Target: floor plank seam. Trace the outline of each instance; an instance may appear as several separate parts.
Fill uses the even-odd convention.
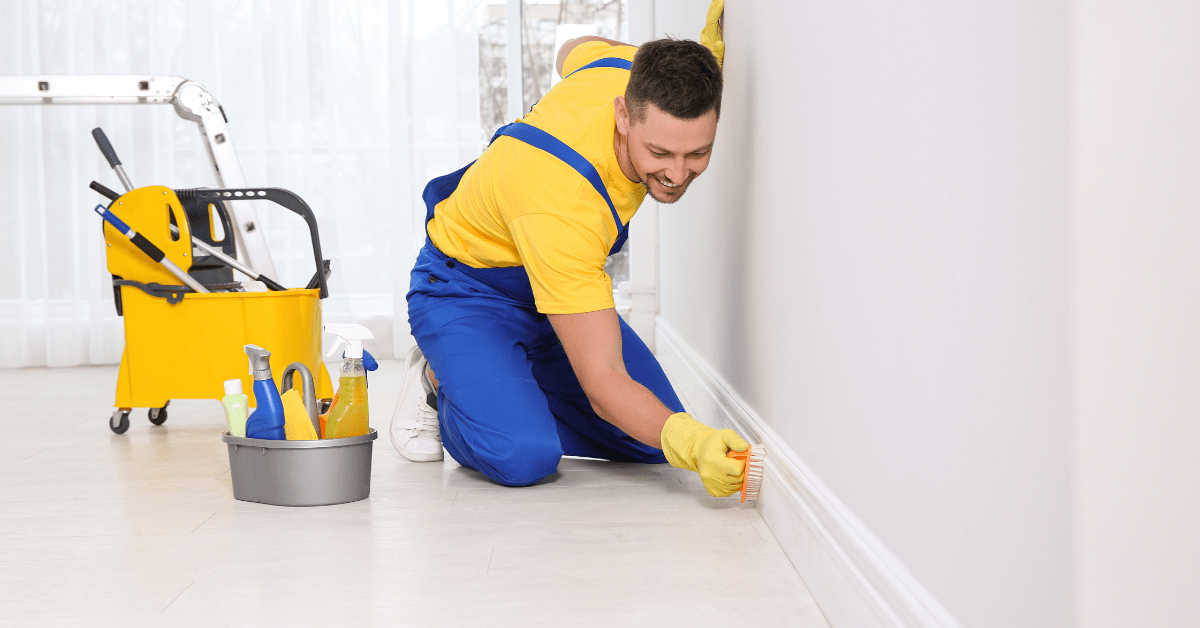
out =
[[[214,513],[208,517],[200,524],[190,531],[188,534],[193,533],[214,517],[218,513]]]
[[[40,454],[50,450],[50,448],[47,448],[42,450],[28,456],[22,459],[22,461],[28,460]]]
[[[159,613],[162,614],[190,588],[196,581],[191,581],[169,604]]]

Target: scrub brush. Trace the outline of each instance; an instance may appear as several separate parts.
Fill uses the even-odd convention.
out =
[[[764,452],[761,445],[748,448],[745,452],[730,451],[726,454],[728,458],[741,460],[745,462],[745,469],[744,478],[741,490],[742,495],[741,502],[745,503],[748,499],[752,501],[757,499],[761,486],[763,475]]]

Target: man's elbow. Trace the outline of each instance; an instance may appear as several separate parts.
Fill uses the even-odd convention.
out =
[[[615,45],[625,45],[598,36],[586,35],[565,41],[558,51],[555,66],[560,78],[563,78],[563,68],[566,59],[573,50],[578,46],[582,44],[594,41],[601,41]]]
[[[621,383],[629,379],[629,375],[622,370],[605,365],[596,367],[576,374],[583,390],[593,409],[604,419],[605,413],[604,408],[612,403],[612,397],[622,389]]]
[[[570,53],[580,42],[583,37],[579,37],[565,41],[557,52],[555,67],[559,77],[563,78],[563,68],[566,58]]]

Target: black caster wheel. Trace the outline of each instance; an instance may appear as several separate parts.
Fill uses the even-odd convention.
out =
[[[150,408],[148,411],[148,418],[151,423],[155,425],[161,425],[168,419],[167,405],[169,405],[169,401],[160,408]]]
[[[110,429],[117,434],[122,434],[126,432],[130,425],[130,410],[124,409],[119,409],[114,411],[110,419]]]

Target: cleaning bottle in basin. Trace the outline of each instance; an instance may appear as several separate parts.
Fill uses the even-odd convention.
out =
[[[363,340],[373,339],[373,334],[365,327],[355,324],[326,324],[323,329],[337,336],[337,340],[328,355],[333,355],[342,344],[346,345],[336,400],[326,416],[323,437],[329,439],[367,435],[369,428],[369,420],[366,372],[363,362]]]
[[[255,345],[248,344],[244,347],[250,362],[250,369],[254,380],[253,389],[258,408],[248,417],[246,424],[246,437],[251,438],[275,440],[286,440],[284,407],[278,389],[273,379],[269,361],[271,354],[267,350]]]
[[[228,430],[231,436],[246,437],[246,424],[248,408],[248,397],[243,393],[242,379],[230,379],[223,382],[225,393],[222,402],[224,407]]]

